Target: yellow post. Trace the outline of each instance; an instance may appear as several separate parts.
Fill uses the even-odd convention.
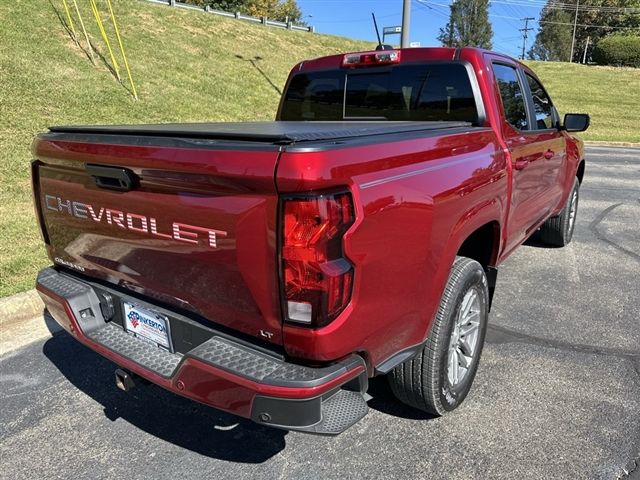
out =
[[[77,5],[76,0],[72,0],[80,23],[86,40],[90,55],[92,63],[95,65],[95,59],[93,54],[93,50],[88,36],[85,27],[83,20]]]
[[[117,62],[112,49],[107,35],[103,25],[97,5],[95,0],[90,0],[91,7],[99,29],[102,36],[108,48],[109,53],[111,58],[116,75],[119,81],[121,80],[119,66]]]
[[[70,13],[67,2],[66,0],[62,0],[66,14],[68,23],[69,23],[69,27],[72,33],[74,41],[78,44],[77,34],[75,28],[75,26]]]
[[[128,63],[126,55],[121,38],[117,25],[114,13],[112,7],[111,0],[107,0],[107,2],[110,14],[119,45],[120,49],[128,76],[132,90],[133,95],[136,100],[138,100],[137,92],[134,84]]]

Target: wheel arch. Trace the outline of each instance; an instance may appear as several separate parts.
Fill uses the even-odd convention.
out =
[[[477,228],[467,236],[458,249],[457,255],[469,258],[478,261],[483,268],[487,278],[489,293],[489,309],[491,309],[497,278],[497,262],[501,235],[500,222],[493,220]]]
[[[467,257],[478,261],[484,268],[496,266],[500,241],[500,225],[498,221],[493,220],[473,230],[462,242],[457,251],[457,255]]]

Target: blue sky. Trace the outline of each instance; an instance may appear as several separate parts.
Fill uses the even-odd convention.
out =
[[[401,25],[402,11],[402,0],[297,0],[304,15],[312,15],[304,20],[310,25],[315,26],[317,32],[345,36],[375,42],[376,38],[371,19],[371,11],[375,13],[382,34],[382,27]],[[519,29],[524,27],[524,22],[518,19],[525,17],[534,17],[538,20],[541,7],[538,1],[529,5],[527,0],[522,0],[514,4],[507,1],[497,1],[491,4],[489,13],[493,29],[493,49],[517,57],[521,54],[522,35]],[[410,32],[410,42],[421,42],[422,47],[438,45],[436,38],[440,28],[444,26],[448,20],[448,15],[450,0],[412,0],[412,18]],[[528,24],[535,29],[530,31],[527,46],[527,51],[534,40],[538,25],[535,21]],[[399,44],[400,40],[399,35],[387,36],[387,43]]]

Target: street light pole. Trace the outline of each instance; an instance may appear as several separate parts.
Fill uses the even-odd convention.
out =
[[[405,48],[409,47],[409,36],[410,18],[411,0],[403,0],[402,30],[401,37],[401,48]]]

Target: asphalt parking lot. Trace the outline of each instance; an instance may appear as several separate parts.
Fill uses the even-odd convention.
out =
[[[640,211],[640,149],[589,147],[574,242],[564,249],[541,248],[533,238],[502,265],[484,353],[471,395],[459,410],[443,418],[431,418],[396,402],[382,377],[372,381],[369,415],[342,435],[332,438],[285,432],[258,426],[181,398],[154,386],[138,388],[128,395],[118,391],[113,382],[114,366],[62,333],[6,354],[0,359],[0,479],[45,478],[151,478],[155,479],[330,478],[607,478],[640,478]]]

